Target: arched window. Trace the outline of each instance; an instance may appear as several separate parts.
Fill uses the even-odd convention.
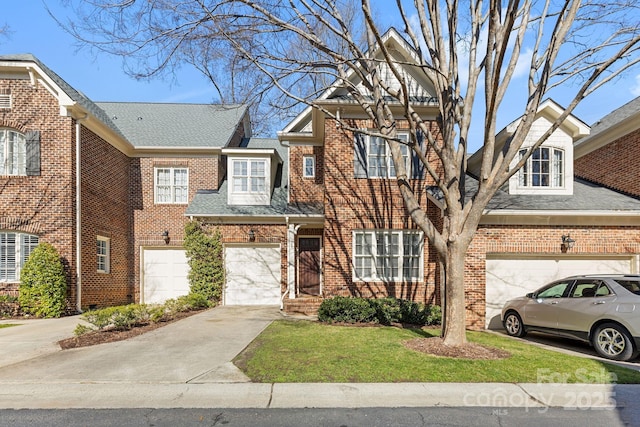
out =
[[[12,232],[0,232],[0,282],[14,282],[19,281],[20,274],[20,270],[33,250],[38,245],[39,241],[38,236],[28,234]]]
[[[564,150],[550,147],[541,147],[533,151],[533,152],[519,172],[519,178],[518,182],[520,187],[547,187],[558,188],[564,186]],[[521,157],[525,155],[527,150],[525,149],[519,151]]]

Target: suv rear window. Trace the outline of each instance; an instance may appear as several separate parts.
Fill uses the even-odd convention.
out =
[[[640,282],[633,280],[622,280],[616,279],[615,281],[627,290],[635,294],[640,295]]]

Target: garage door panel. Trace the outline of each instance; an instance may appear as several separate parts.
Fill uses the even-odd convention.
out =
[[[225,271],[226,275],[225,304],[230,305],[275,305],[280,303],[281,269],[281,255],[279,246],[257,247],[246,246],[238,247],[232,246],[225,248]]]
[[[185,251],[181,249],[145,249],[143,252],[143,282],[144,294],[143,301],[147,304],[163,304],[166,300],[189,294],[190,289],[188,278],[189,267]]]
[[[603,274],[630,273],[632,269],[632,257],[616,257],[607,259],[578,258],[564,259],[516,259],[512,258],[502,259],[486,259],[486,326],[491,329],[501,329],[500,314],[504,303],[509,300],[533,291],[549,282],[569,276],[583,274]]]

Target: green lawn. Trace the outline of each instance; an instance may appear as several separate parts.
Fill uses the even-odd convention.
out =
[[[336,326],[315,322],[282,320],[273,323],[233,362],[255,382],[500,382],[510,383],[521,382],[532,383],[549,381],[599,383],[640,383],[640,372],[585,358],[574,357],[487,332],[467,332],[469,341],[502,349],[511,353],[511,357],[499,360],[471,360],[437,357],[407,349],[402,343],[412,338],[438,336],[440,331],[431,329],[403,329],[392,327],[366,327]]]
[[[19,324],[11,324],[7,323],[5,324],[0,324],[0,329],[3,328],[5,328],[15,326],[19,326]]]

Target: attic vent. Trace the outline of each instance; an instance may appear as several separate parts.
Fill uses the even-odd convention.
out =
[[[11,94],[0,94],[0,109],[11,109],[12,105],[12,103]]]

